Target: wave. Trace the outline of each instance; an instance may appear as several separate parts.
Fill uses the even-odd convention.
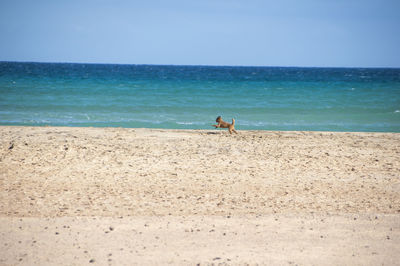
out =
[[[176,124],[183,125],[192,125],[197,123],[191,122],[176,122]]]

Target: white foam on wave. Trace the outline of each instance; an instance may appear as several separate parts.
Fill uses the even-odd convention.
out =
[[[400,113],[400,110],[395,110],[394,113]]]
[[[176,124],[183,125],[205,125],[205,123],[203,122],[184,122],[176,121]]]

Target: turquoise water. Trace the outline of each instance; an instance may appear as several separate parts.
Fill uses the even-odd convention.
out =
[[[0,125],[19,125],[40,126],[44,125],[65,126],[132,127],[186,129],[211,129],[216,117],[220,114],[226,122],[235,117],[237,129],[331,131],[355,131],[400,132],[400,69],[319,68],[266,67],[167,66],[145,65],[70,64],[0,62]]]

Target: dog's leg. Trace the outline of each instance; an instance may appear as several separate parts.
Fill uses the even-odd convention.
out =
[[[211,125],[214,126],[216,128],[220,128],[221,127],[221,123],[220,122],[216,125]]]

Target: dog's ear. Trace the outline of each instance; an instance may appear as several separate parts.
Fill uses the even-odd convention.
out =
[[[219,122],[221,120],[221,116],[219,116],[216,118],[216,122]]]

